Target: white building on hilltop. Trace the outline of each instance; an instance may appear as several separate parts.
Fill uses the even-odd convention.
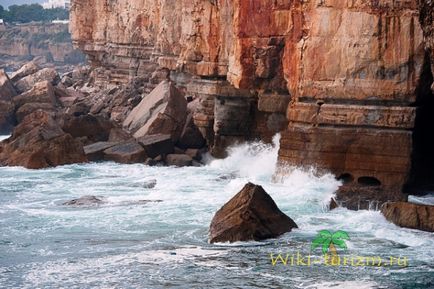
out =
[[[47,0],[46,2],[42,3],[42,5],[45,9],[56,8],[62,8],[69,9],[70,7],[70,0]]]

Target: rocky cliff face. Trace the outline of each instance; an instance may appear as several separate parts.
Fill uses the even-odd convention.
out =
[[[37,63],[42,66],[55,63],[59,65],[70,64],[76,65],[85,61],[85,57],[80,51],[73,48],[70,35],[68,31],[68,25],[59,23],[30,23],[32,24],[12,25],[3,26],[0,30],[0,69],[15,70],[22,66],[27,61],[32,59]]]
[[[412,132],[421,118],[417,113],[416,105],[423,106],[430,113],[430,101],[420,101],[428,98],[432,77],[433,9],[431,1],[404,0],[364,1],[317,0],[313,1],[217,0],[146,0],[140,1],[74,0],[71,9],[71,30],[74,43],[89,55],[100,82],[124,83],[137,76],[149,77],[149,90],[155,86],[152,80],[158,67],[171,69],[171,77],[188,95],[200,101],[194,119],[215,154],[220,154],[227,145],[237,141],[257,137],[268,139],[277,131],[282,131],[280,161],[293,165],[316,166],[333,172],[349,182],[357,182],[362,185],[380,185],[390,189],[400,189],[423,166],[416,160],[423,150],[418,144],[424,142],[427,133],[421,132],[416,139]]]

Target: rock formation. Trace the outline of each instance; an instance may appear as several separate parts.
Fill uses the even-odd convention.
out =
[[[27,61],[32,60],[45,67],[54,65],[61,70],[65,69],[70,66],[79,64],[84,62],[85,58],[82,52],[72,47],[71,36],[68,31],[68,25],[59,23],[27,23],[29,24],[11,25],[6,25],[5,28],[0,30],[0,69],[15,70]]]
[[[260,240],[277,237],[298,227],[290,217],[281,212],[273,200],[261,187],[248,182],[244,188],[221,208],[215,215],[210,225],[209,236],[210,243],[223,242],[230,242],[256,240]]]
[[[382,212],[386,219],[390,221],[399,226],[409,228],[422,230],[430,232],[434,232],[434,206],[424,205],[418,205],[409,203],[401,202],[392,202],[384,204],[382,208]]]
[[[87,161],[81,144],[70,135],[63,131],[54,115],[44,111],[38,110],[25,117],[23,121],[15,128],[12,136],[0,144],[0,165],[17,166],[21,166],[32,169],[37,169],[69,164],[86,162]]]
[[[223,156],[226,147],[236,142],[259,137],[268,141],[275,132],[283,131],[279,158],[282,164],[312,166],[335,173],[339,177],[350,176],[354,184],[363,185],[366,180],[378,182],[383,190],[400,192],[408,182],[414,188],[420,181],[414,175],[423,170],[419,155],[429,153],[419,144],[427,141],[428,133],[412,133],[419,131],[418,119],[424,118],[416,106],[424,107],[428,115],[433,115],[434,105],[420,99],[427,99],[428,91],[424,88],[432,85],[433,45],[433,6],[431,1],[338,1],[334,0],[296,1],[207,1],[203,0],[187,1],[150,0],[140,1],[93,1],[74,0],[71,9],[71,28],[74,44],[88,54],[92,66],[96,69],[95,81],[103,83],[125,83],[138,76],[148,79],[149,92],[155,85],[153,78],[160,76],[161,67],[170,70],[170,77],[185,94],[198,102],[192,118],[214,155]]]
[[[14,106],[12,102],[12,98],[16,96],[17,94],[16,90],[8,76],[4,71],[5,70],[0,70],[0,134],[4,134],[8,133],[11,129],[14,123],[13,116],[14,110]]]

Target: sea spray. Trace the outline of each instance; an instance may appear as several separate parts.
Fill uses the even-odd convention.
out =
[[[29,288],[110,288],[117,287],[140,288],[185,287],[194,288],[262,288],[277,287],[300,288],[399,288],[403,286],[410,288],[420,279],[422,286],[432,282],[434,250],[432,234],[397,227],[387,222],[379,212],[367,211],[354,212],[341,208],[330,212],[323,209],[323,204],[333,193],[340,183],[330,174],[320,176],[313,170],[288,167],[288,173],[278,182],[272,182],[277,164],[279,143],[277,135],[272,144],[255,142],[231,148],[228,159],[212,161],[204,167],[194,168],[150,167],[141,164],[125,165],[110,163],[79,164],[37,171],[14,167],[0,168],[0,287]],[[208,227],[215,212],[249,181],[262,185],[284,212],[296,221],[300,228],[279,238],[260,242],[218,246],[208,244]],[[364,256],[389,254],[409,257],[410,266],[405,269],[352,268],[332,269],[326,267],[310,268],[272,268],[268,256],[277,250],[309,250],[310,243],[319,230],[346,230],[352,236],[348,246],[351,253]],[[103,196],[108,203],[90,208],[70,208],[61,203],[84,195]],[[156,180],[156,186],[152,188],[140,185],[150,180]],[[163,200],[155,203],[143,203],[142,200]]]

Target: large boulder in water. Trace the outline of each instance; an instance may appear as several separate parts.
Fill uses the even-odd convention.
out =
[[[36,111],[26,117],[14,130],[12,136],[8,139],[1,143],[0,154],[0,165],[21,166],[32,169],[37,169],[75,163],[87,162],[81,143],[74,139],[70,134],[66,134],[60,127],[53,114],[43,111]]]
[[[273,199],[269,196],[261,186],[248,183],[245,187],[216,213],[211,223],[209,234],[209,239],[210,243],[223,242],[230,242],[256,240],[256,241],[269,238],[273,238],[290,231],[298,225],[289,217],[280,211]]]
[[[178,140],[183,130],[187,113],[187,101],[183,95],[175,86],[172,82],[166,80],[161,83],[134,108],[124,121],[123,126],[131,132],[136,139],[140,138],[147,135],[162,134],[170,134],[174,143]]]
[[[386,219],[401,227],[416,229],[430,232],[434,232],[434,206],[426,205],[421,205],[404,202],[388,202],[383,205],[381,210]]]

